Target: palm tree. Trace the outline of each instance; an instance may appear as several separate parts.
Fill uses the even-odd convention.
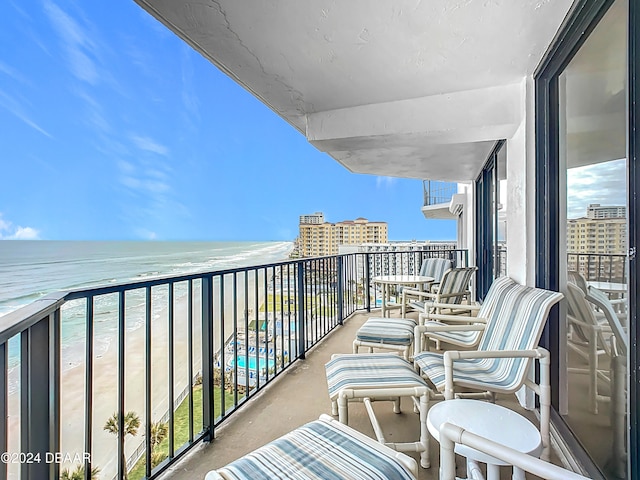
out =
[[[149,441],[151,450],[153,450],[167,437],[168,433],[168,424],[165,422],[151,422],[150,431],[151,431]]]
[[[123,439],[127,435],[135,436],[136,435],[141,422],[139,416],[133,411],[128,411],[124,417],[124,424]],[[103,428],[104,430],[117,436],[119,435],[119,430],[118,413],[116,412],[108,419]],[[122,458],[124,474],[124,480],[128,480],[128,471],[126,461],[126,456],[123,450],[123,458]]]
[[[71,471],[72,470],[67,469],[63,470],[60,475],[60,480],[84,480],[84,465],[77,465],[75,469]],[[90,478],[93,480],[97,480],[100,469],[97,467],[93,467],[91,470],[91,474]]]

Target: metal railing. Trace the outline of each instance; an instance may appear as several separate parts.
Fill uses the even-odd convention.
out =
[[[624,254],[606,254],[574,253],[567,253],[567,269],[577,271],[583,275],[587,281],[592,281],[622,283],[627,283],[627,256]]]
[[[458,184],[456,183],[439,181],[423,180],[423,193],[424,201],[423,205],[426,206],[442,204],[450,202],[454,194],[456,194],[458,190]]]
[[[99,468],[99,478],[123,478],[125,471],[137,470],[137,478],[155,478],[199,442],[212,440],[215,429],[265,387],[357,310],[369,309],[377,294],[370,281],[377,274],[416,274],[425,258],[435,256],[450,258],[458,265],[468,264],[466,250],[426,251],[361,253],[282,262],[259,266],[163,278],[53,294],[0,318],[0,452],[7,452],[23,462],[0,462],[0,477],[58,479],[62,470],[82,465],[88,480],[92,469]],[[166,434],[161,439],[153,428],[159,422],[166,424]],[[108,348],[99,349],[107,337],[113,341]]]

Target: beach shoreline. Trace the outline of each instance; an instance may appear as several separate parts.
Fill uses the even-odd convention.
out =
[[[118,331],[103,348],[96,352],[93,357],[92,434],[91,466],[100,468],[99,478],[112,480],[117,472],[117,437],[103,430],[103,425],[118,408]],[[61,452],[71,454],[72,458],[85,453],[84,436],[85,394],[85,363],[67,360],[84,356],[85,345],[82,341],[62,355],[61,390]],[[260,315],[254,310],[265,302],[263,273],[258,276],[258,297],[256,302],[254,279],[249,274],[245,285],[244,277],[232,288],[224,288],[223,296],[218,282],[212,282],[214,327],[213,332],[214,351],[221,351],[236,326],[240,331],[252,320]],[[130,457],[144,441],[145,423],[145,352],[146,327],[141,325],[125,332],[125,411],[135,411],[140,418],[141,424],[135,437],[127,436],[125,443],[126,458]],[[168,301],[152,309],[151,326],[151,367],[152,422],[161,419],[169,411],[169,354]],[[188,353],[188,303],[186,295],[174,298],[173,352],[174,356],[174,400],[189,386]],[[201,294],[199,286],[194,286],[192,294],[193,328],[193,374],[200,372],[202,363],[201,336]],[[8,451],[20,452],[19,388],[9,395],[9,428]],[[18,469],[9,465],[8,479],[19,478]],[[69,463],[61,465],[61,469],[76,467]],[[10,374],[17,375],[17,368]],[[244,313],[250,313],[245,321]]]

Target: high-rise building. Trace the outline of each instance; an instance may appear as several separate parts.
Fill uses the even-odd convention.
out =
[[[386,222],[371,222],[364,218],[359,218],[355,220],[347,220],[335,223],[324,222],[324,216],[320,211],[312,215],[300,215],[299,236],[297,243],[299,255],[303,257],[334,255],[338,253],[339,245],[370,243],[388,243],[388,227]]]
[[[602,207],[597,204],[591,204],[587,210],[587,217],[567,220],[567,239],[568,269],[579,271],[588,278],[597,278],[601,277],[618,279],[624,277],[627,246],[627,221],[625,217],[626,211],[625,206],[610,206]]]
[[[626,206],[602,206],[599,204],[590,204],[587,209],[587,218],[592,219],[598,219],[621,218],[626,218]]]
[[[316,213],[308,215],[301,215],[300,217],[299,224],[321,224],[325,222],[324,218],[324,214],[321,212],[316,212]]]

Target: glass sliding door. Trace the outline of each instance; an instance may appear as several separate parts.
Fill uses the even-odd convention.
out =
[[[626,44],[627,0],[616,0],[559,76],[559,165],[562,170],[560,192],[565,192],[564,208],[560,215],[564,222],[560,229],[560,251],[566,249],[566,254],[560,257],[562,277],[567,272],[564,289],[567,300],[566,312],[561,317],[565,333],[561,338],[560,350],[566,359],[564,376],[567,380],[565,421],[607,478],[626,478],[626,414],[620,403],[624,403],[628,389],[626,369],[628,348],[627,263],[628,208],[626,143],[627,93]]]
[[[477,277],[477,297],[482,300],[496,276],[506,275],[506,148],[504,141],[499,141],[491,152],[480,175],[476,180],[476,258],[478,268]]]
[[[536,281],[539,286],[564,292],[566,298],[550,315],[543,343],[551,352],[554,422],[575,456],[593,478],[635,478],[637,471],[637,354],[632,346],[638,339],[635,289],[638,267],[635,255],[630,255],[637,241],[638,183],[631,181],[637,174],[637,78],[629,68],[638,62],[630,53],[630,44],[638,44],[638,29],[630,20],[630,12],[639,7],[626,0],[580,0],[535,76],[536,86]]]

